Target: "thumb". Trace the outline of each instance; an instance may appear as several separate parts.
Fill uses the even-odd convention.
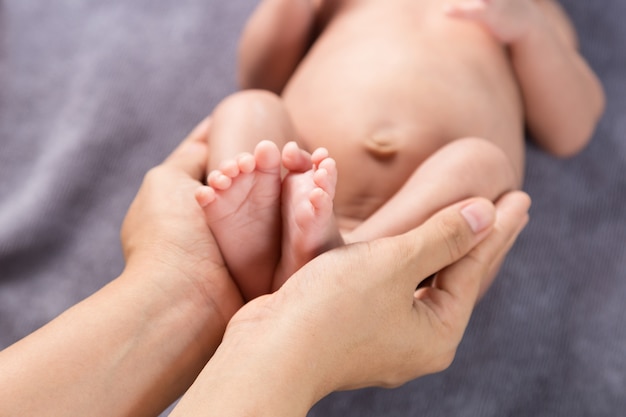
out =
[[[460,259],[468,253],[489,234],[495,221],[495,207],[489,200],[482,198],[472,198],[443,209],[434,215],[419,227],[399,236],[399,243],[404,261],[414,263],[419,260],[414,266],[420,272],[406,278],[410,280],[406,283],[414,290],[421,281]]]
[[[466,325],[480,293],[481,284],[492,279],[494,262],[501,261],[514,242],[517,237],[528,221],[528,210],[530,206],[530,198],[524,192],[510,192],[501,198],[496,205],[497,211],[496,221],[488,236],[473,248],[466,256],[439,272],[433,286],[421,289],[418,298],[423,301],[430,300],[429,307],[436,310],[439,317],[456,317],[460,324]]]
[[[205,174],[208,160],[208,137],[210,125],[210,117],[198,124],[187,137],[166,159],[162,165],[166,167],[172,167],[182,171],[196,180],[202,180]]]

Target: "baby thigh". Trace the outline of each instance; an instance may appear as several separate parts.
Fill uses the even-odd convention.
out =
[[[211,117],[211,124],[209,136],[210,153],[209,160],[209,169],[216,169],[223,160],[230,159],[243,152],[253,152],[256,145],[263,140],[269,140],[275,142],[279,148],[289,141],[297,140],[296,132],[281,98],[275,94],[264,90],[245,90],[233,94],[224,99],[215,109]]]
[[[421,188],[413,188],[414,192],[427,194],[435,204],[447,205],[469,197],[483,197],[494,201],[504,193],[521,187],[522,178],[513,163],[513,156],[509,155],[499,146],[488,140],[475,137],[456,139],[440,149],[424,161],[416,170],[405,186],[411,188],[415,183]]]
[[[494,201],[504,193],[511,190],[518,189],[521,185],[521,180],[514,167],[510,157],[498,146],[487,140],[479,138],[461,138],[453,141],[441,148],[420,164],[399,190],[380,208],[345,238],[350,241],[368,240],[403,233],[419,225],[440,209],[467,198],[478,196]]]

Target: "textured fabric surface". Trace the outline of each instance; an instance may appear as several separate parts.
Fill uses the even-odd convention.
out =
[[[58,1],[0,0],[0,348],[8,346],[113,279],[123,267],[118,235],[121,222],[146,170],[160,162],[198,121],[208,114],[220,99],[234,90],[235,45],[242,25],[254,6],[254,0],[158,0]],[[609,104],[591,145],[579,157],[558,161],[529,145],[525,188],[534,199],[530,223],[508,258],[496,283],[478,306],[452,367],[444,373],[419,379],[394,390],[371,389],[333,394],[316,405],[311,416],[626,416],[626,65],[626,1],[562,0],[579,32],[582,51],[602,79]]]

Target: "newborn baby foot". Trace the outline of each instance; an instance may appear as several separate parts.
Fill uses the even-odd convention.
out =
[[[333,203],[337,178],[336,162],[328,156],[328,152],[322,148],[316,150],[312,155],[299,148],[293,141],[284,146],[282,159],[284,167],[289,171],[283,181],[282,194],[283,235],[282,242],[282,256],[274,283],[274,289],[278,288],[295,272],[306,263],[323,252],[344,244],[336,223],[333,211]]]
[[[243,154],[234,159],[225,161],[221,165],[219,170],[212,171],[208,178],[208,186],[200,188],[196,193],[196,199],[204,211],[206,220],[214,235],[230,272],[246,300],[268,293],[272,287],[271,283],[280,255],[281,219],[280,203],[281,185],[280,151],[272,141],[262,141],[256,147],[253,154]]]

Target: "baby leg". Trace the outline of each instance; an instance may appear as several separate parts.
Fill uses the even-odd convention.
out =
[[[227,98],[214,110],[209,138],[210,150],[208,165],[210,170],[220,169],[208,178],[209,187],[202,187],[196,194],[197,200],[204,209],[206,217],[228,267],[246,301],[270,291],[273,276],[280,257],[282,225],[280,206],[281,183],[280,154],[278,148],[288,141],[296,138],[295,131],[280,98],[271,93],[260,91],[244,91]],[[273,142],[261,142],[265,138]]]
[[[421,224],[438,210],[451,204],[473,196],[485,197],[493,201],[497,200],[503,193],[521,187],[521,180],[509,158],[502,149],[487,140],[476,138],[466,138],[456,140],[441,148],[419,166],[400,189],[389,200],[364,222],[344,237],[349,242],[370,240],[403,233]]]
[[[282,202],[283,226],[282,255],[274,282],[274,289],[279,288],[286,280],[290,276],[306,263],[321,253],[343,244],[335,219],[333,211],[333,202],[337,177],[335,161],[328,157],[328,152],[322,148],[318,149],[311,154],[300,149],[294,141],[287,144],[283,150],[283,164],[289,171],[283,181]]]
[[[272,140],[281,150],[288,141],[298,140],[297,134],[281,98],[271,92],[259,90],[245,90],[231,95],[223,100],[215,109],[211,117],[211,127],[209,135],[210,154],[208,164],[209,169],[217,169],[222,161],[234,158],[242,152],[251,153],[259,142],[263,140]]]
[[[366,241],[382,237],[403,233],[421,224],[439,209],[469,197],[478,196],[487,198],[493,201],[506,191],[519,188],[521,181],[516,174],[512,164],[507,155],[497,146],[487,140],[476,138],[462,138],[454,141],[441,148],[422,163],[399,190],[381,207],[358,227],[348,234],[348,241]]]

